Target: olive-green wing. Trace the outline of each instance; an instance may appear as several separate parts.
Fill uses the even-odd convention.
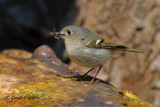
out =
[[[121,45],[118,44],[112,41],[102,39],[98,39],[98,40],[90,42],[89,41],[86,45],[86,47],[90,48],[103,49],[119,50],[120,50],[132,52],[144,53],[142,52],[144,51],[129,48],[125,46]]]

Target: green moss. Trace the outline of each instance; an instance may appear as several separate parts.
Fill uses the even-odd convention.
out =
[[[12,55],[12,57],[7,57],[7,51],[5,51],[5,55],[0,55],[0,73],[3,74],[0,78],[2,82],[0,85],[1,85],[0,90],[1,97],[0,98],[0,102],[1,106],[16,106],[14,107],[21,106],[39,106],[44,105],[53,106],[68,106],[76,104],[74,105],[88,104],[92,104],[93,102],[97,104],[111,104],[115,103],[123,105],[133,105],[135,106],[140,105],[144,106],[149,104],[141,100],[131,93],[126,91],[127,92],[122,92],[122,91],[109,84],[102,83],[86,84],[86,82],[82,81],[76,81],[76,79],[70,78],[63,78],[68,76],[68,74],[66,75],[60,75],[62,72],[58,75],[59,71],[54,69],[51,67],[47,65],[47,61],[46,63],[41,62],[37,59],[36,58],[32,59],[31,57],[25,57],[25,59],[20,57],[16,58],[16,55],[14,58],[15,51]],[[61,64],[61,68],[63,64],[63,63],[58,62]],[[59,70],[61,70],[60,67]]]

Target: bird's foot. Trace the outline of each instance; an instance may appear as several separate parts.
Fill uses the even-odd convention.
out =
[[[97,83],[100,81],[98,80],[95,81],[94,77],[91,81],[87,82],[86,83],[86,84],[90,84]]]
[[[77,76],[74,80],[79,81],[85,81],[86,84],[90,84],[99,82],[100,81],[94,79],[97,79],[93,77],[91,81],[90,78],[91,80],[91,77],[87,77],[85,78],[86,75],[82,75],[80,76],[81,75]],[[89,82],[89,80],[90,80],[90,81]]]

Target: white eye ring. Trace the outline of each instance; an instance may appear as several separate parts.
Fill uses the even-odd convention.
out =
[[[68,34],[66,35],[70,35],[74,32],[68,30],[66,33]]]

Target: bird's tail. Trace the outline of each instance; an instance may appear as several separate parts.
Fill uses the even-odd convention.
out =
[[[126,49],[123,50],[126,51],[131,52],[144,53],[144,51],[140,50],[138,50],[130,48],[126,48]]]

